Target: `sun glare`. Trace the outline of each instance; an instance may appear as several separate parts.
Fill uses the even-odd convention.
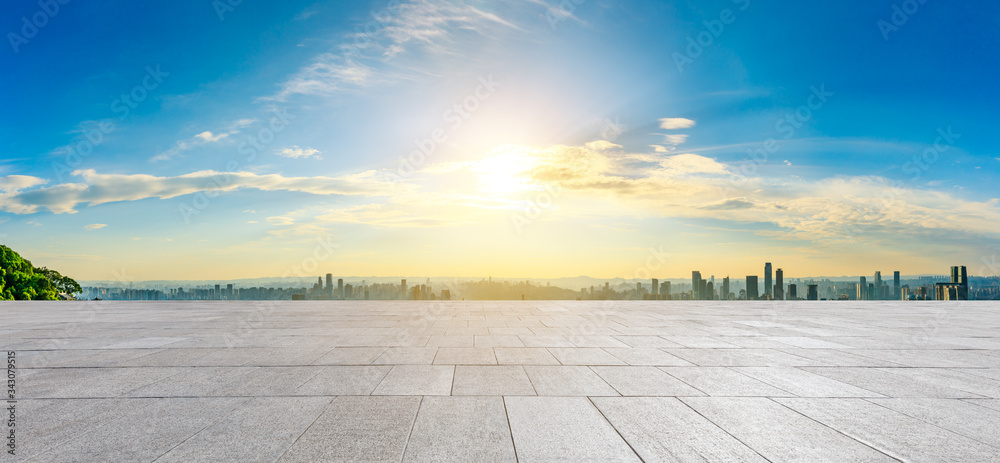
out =
[[[531,189],[531,181],[527,174],[536,163],[535,157],[520,147],[504,147],[493,151],[479,162],[475,170],[478,174],[479,186],[482,192],[497,195],[507,195]]]

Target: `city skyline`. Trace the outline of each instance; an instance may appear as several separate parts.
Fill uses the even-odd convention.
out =
[[[122,1],[62,4],[44,11],[37,2],[18,2],[0,22],[8,40],[0,53],[5,113],[0,116],[0,240],[40,264],[84,280],[110,280],[125,272],[133,279],[240,278],[285,274],[321,253],[323,266],[358,275],[630,276],[653,258],[665,275],[685,275],[692,267],[725,269],[733,275],[757,274],[760,255],[796,274],[845,275],[891,262],[908,273],[932,273],[959,260],[973,272],[1000,256],[1000,205],[995,186],[1000,180],[1000,153],[992,133],[999,93],[989,90],[998,65],[989,47],[1000,5],[925,3],[900,25],[890,4],[858,2],[790,6],[731,0],[695,4],[670,2],[416,1],[321,2],[295,1],[250,6],[225,2],[144,6]]]

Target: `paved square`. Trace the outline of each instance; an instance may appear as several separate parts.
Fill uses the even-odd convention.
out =
[[[287,302],[68,302],[0,303],[0,349],[15,353],[16,455],[4,454],[3,461],[578,461],[996,461],[1000,442],[1000,304],[984,302],[579,302],[571,301],[409,302]]]

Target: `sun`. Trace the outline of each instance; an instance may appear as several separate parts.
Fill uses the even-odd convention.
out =
[[[482,192],[494,195],[508,195],[533,189],[529,174],[533,167],[537,166],[537,160],[534,155],[523,147],[513,146],[507,146],[496,149],[478,162],[474,170],[478,175],[479,187]]]

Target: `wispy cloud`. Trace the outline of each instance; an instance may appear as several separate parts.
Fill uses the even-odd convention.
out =
[[[135,201],[150,198],[167,199],[183,195],[209,191],[233,191],[241,189],[255,189],[265,191],[289,191],[304,192],[319,195],[334,195],[383,196],[406,190],[407,185],[393,183],[377,172],[373,171],[338,177],[286,177],[276,174],[261,175],[247,172],[229,172],[201,171],[173,177],[162,177],[140,174],[100,174],[93,170],[81,170],[72,173],[82,179],[83,183],[66,183],[44,188],[10,191],[0,194],[0,211],[27,214],[47,209],[54,213],[75,213],[79,204],[97,205],[114,202]],[[218,178],[225,178],[226,182],[219,182]]]
[[[243,129],[257,121],[253,119],[241,119],[234,122],[219,132],[205,131],[199,133],[188,139],[178,141],[175,146],[150,158],[150,162],[158,162],[167,161],[179,156],[186,151],[208,144],[222,141],[230,136],[238,133]]]
[[[299,159],[312,158],[321,159],[319,155],[321,151],[311,148],[301,148],[297,146],[284,148],[275,152],[278,156]]]
[[[683,118],[663,118],[659,120],[661,130],[662,129],[670,130],[685,129],[693,127],[697,124],[694,120]]]
[[[107,224],[92,224],[84,226],[86,227],[83,228],[88,231],[98,230],[107,227]]]

